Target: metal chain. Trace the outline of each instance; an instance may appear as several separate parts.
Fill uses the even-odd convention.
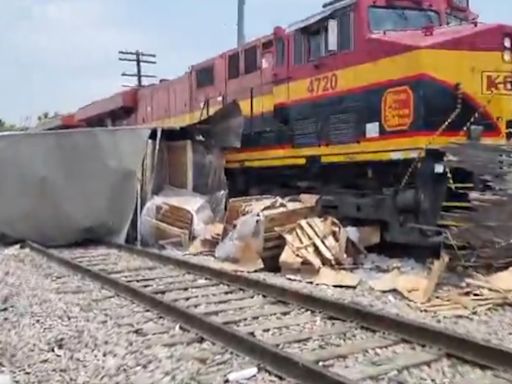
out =
[[[462,92],[462,87],[459,83],[456,86],[457,99],[457,103],[456,107],[454,111],[445,122],[427,142],[424,147],[420,151],[415,159],[409,168],[406,174],[401,183],[400,188],[404,188],[412,173],[415,167],[419,166],[425,154],[427,149],[439,135],[441,135],[446,129],[455,119],[458,115],[462,109],[462,99],[463,101]]]
[[[477,110],[459,133],[459,136],[463,136],[461,135],[466,132],[475,121],[490,104],[494,98],[495,94],[494,92],[489,99],[487,101],[485,105],[481,105],[478,110]]]

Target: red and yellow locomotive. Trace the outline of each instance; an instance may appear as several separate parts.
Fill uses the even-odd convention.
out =
[[[478,133],[482,141],[493,143],[507,141],[512,123],[512,27],[480,23],[466,0],[338,0],[325,5],[320,12],[286,28],[276,27],[272,33],[193,66],[180,77],[97,101],[77,111],[75,118],[89,126],[135,124],[150,124],[171,128],[195,125],[234,100],[238,103],[244,118],[241,149],[226,151],[226,165],[231,194],[277,193],[284,194],[301,192],[320,193],[322,208],[344,219],[380,223],[385,241],[402,244],[427,245],[437,244],[438,240],[428,228],[442,224],[443,210],[464,205],[465,192],[460,189],[472,183],[470,171],[460,169],[446,170],[440,148],[450,142],[467,140],[469,133]]]

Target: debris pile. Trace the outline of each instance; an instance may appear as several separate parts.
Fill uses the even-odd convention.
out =
[[[285,199],[269,196],[258,196],[233,199],[229,201],[224,223],[222,241],[216,252],[216,257],[221,260],[244,264],[250,258],[252,266],[254,260],[260,260],[261,266],[270,271],[275,271],[279,269],[279,258],[285,246],[285,241],[279,232],[279,228],[289,226],[304,218],[313,217],[315,213],[314,206],[310,199],[302,197],[295,199]],[[242,250],[246,250],[246,254],[242,257]]]
[[[364,252],[360,247],[349,238],[347,233],[338,221],[330,217],[323,218],[313,217],[311,218],[303,219],[289,226],[276,229],[286,240],[286,245],[280,257],[279,261],[282,272],[286,274],[298,274],[306,278],[310,278],[314,282],[320,284],[356,287],[360,280],[358,276],[341,269],[345,267],[352,266],[356,258]]]
[[[451,239],[457,244],[465,245],[466,249],[458,253],[458,265],[474,268],[506,268],[512,266],[512,226],[510,220],[512,216],[512,182],[510,178],[512,161],[512,147],[508,145],[493,145],[477,143],[466,143],[464,144],[452,144],[444,149],[448,155],[447,164],[451,167],[460,167],[472,170],[478,183],[475,187],[475,191],[469,194],[471,209],[458,211],[453,214],[461,225],[457,228],[450,231]]]
[[[446,287],[440,290],[431,301],[422,305],[421,308],[426,311],[447,315],[454,315],[467,316],[472,313],[485,311],[499,305],[512,305],[512,268],[509,269],[504,271],[493,274],[486,277],[476,273],[472,276],[464,279],[460,287]]]
[[[191,241],[199,237],[204,238],[206,232],[210,230],[209,226],[214,224],[214,216],[210,207],[210,203],[208,197],[192,192],[171,187],[166,187],[159,195],[155,196],[147,203],[142,212],[141,217],[141,230],[142,240],[145,245],[169,247],[185,250],[189,248]]]
[[[153,198],[143,211],[145,239],[158,246],[184,250],[189,255],[210,255],[220,261],[222,268],[234,271],[251,272],[260,270],[279,271],[291,279],[305,281],[315,284],[355,288],[363,283],[380,292],[397,292],[420,310],[449,316],[468,315],[499,305],[512,304],[512,268],[488,277],[474,274],[460,282],[447,284],[447,276],[454,277],[446,271],[451,261],[447,254],[442,254],[438,260],[434,260],[429,271],[421,272],[408,271],[404,264],[398,260],[385,267],[380,259],[376,261],[380,270],[384,269],[388,272],[375,279],[368,278],[367,271],[375,271],[376,265],[365,249],[380,242],[380,227],[344,227],[336,218],[319,216],[316,210],[316,196],[304,195],[282,199],[274,196],[258,196],[235,198],[228,201],[225,214],[215,217],[210,208],[211,200],[207,197],[190,192],[167,188],[158,196]],[[460,274],[455,276],[458,281],[462,278]]]

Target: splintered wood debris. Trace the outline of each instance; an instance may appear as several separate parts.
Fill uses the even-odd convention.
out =
[[[350,272],[342,270],[343,267],[352,266],[354,262],[364,251],[348,237],[347,233],[338,221],[330,217],[323,218],[314,217],[303,219],[292,225],[275,229],[286,239],[286,244],[279,261],[282,272],[286,274],[297,274],[317,284],[356,287],[360,281],[360,277]]]
[[[457,315],[466,316],[472,313],[486,311],[498,305],[508,305],[512,304],[512,289],[511,285],[512,277],[512,269],[510,269],[486,277],[476,274],[471,278],[466,278],[461,287],[441,290],[436,294],[435,298],[428,303],[422,306],[422,310],[448,315]]]
[[[318,195],[302,195],[297,197],[285,199],[272,196],[259,196],[229,199],[223,222],[206,223],[198,236],[194,236],[194,218],[198,215],[193,207],[185,207],[164,202],[157,205],[154,228],[159,237],[188,246],[188,254],[214,255],[220,262],[222,268],[234,271],[251,272],[264,269],[268,271],[281,271],[287,278],[309,282],[314,284],[355,288],[362,282],[364,274],[361,263],[366,255],[365,249],[380,242],[380,227],[345,228],[333,217],[319,217],[315,209]],[[474,273],[461,284],[448,286],[442,283],[442,276],[452,260],[444,253],[440,259],[433,262],[430,271],[422,274],[405,273],[400,271],[400,262],[390,267],[394,269],[377,279],[364,281],[378,292],[397,292],[422,310],[443,315],[468,315],[488,309],[498,305],[512,304],[512,268],[486,277]],[[474,195],[473,199],[481,204],[503,202],[503,197]],[[507,233],[502,225],[500,235]],[[495,267],[500,265],[499,260],[495,260]],[[477,222],[476,227],[482,229],[482,225]]]
[[[439,260],[435,260],[428,274],[405,274],[396,269],[375,280],[369,281],[369,285],[377,291],[384,292],[397,291],[422,311],[434,312],[440,315],[449,316],[469,316],[473,313],[485,311],[499,305],[512,305],[512,268],[487,276],[474,273],[469,277],[464,278],[460,284],[442,284],[442,276],[449,262],[448,256],[443,254]]]

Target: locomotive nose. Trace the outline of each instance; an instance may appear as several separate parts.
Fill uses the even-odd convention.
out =
[[[503,138],[507,135],[512,137],[508,132],[512,127],[512,28],[504,25],[467,24],[462,26],[441,28],[438,38],[426,43],[427,49],[438,52],[434,56],[441,61],[437,64],[424,62],[426,66],[434,66],[436,75],[440,76],[442,80],[448,80],[460,83],[466,96],[466,100],[476,108],[473,118],[469,120],[468,132],[472,138],[479,137],[499,136]]]
[[[475,68],[480,74],[480,92],[495,117],[496,122],[500,127],[504,136],[509,140],[512,138],[512,34],[512,28],[502,25],[497,25],[485,32],[481,40],[481,50],[487,50],[489,60]]]

